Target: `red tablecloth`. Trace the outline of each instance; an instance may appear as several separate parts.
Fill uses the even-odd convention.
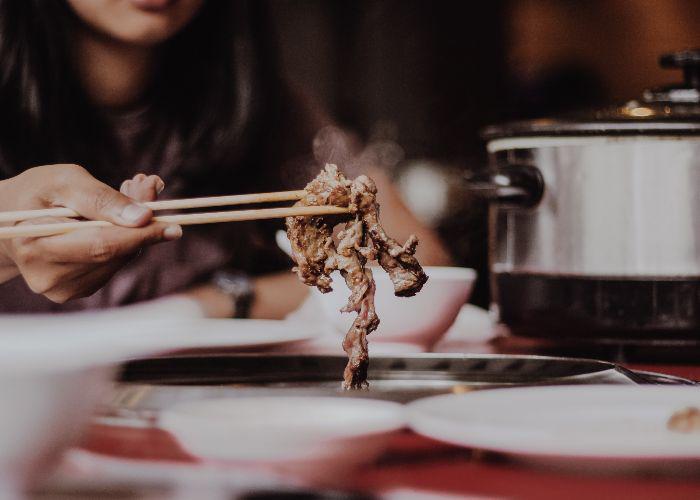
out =
[[[643,474],[632,472],[611,474],[564,470],[553,470],[517,462],[503,456],[486,454],[447,445],[424,438],[407,431],[395,438],[389,451],[374,465],[354,474],[349,483],[358,490],[380,493],[398,489],[411,489],[462,496],[540,498],[658,499],[663,498],[684,499],[700,499],[700,477],[665,472],[656,474],[647,470]],[[129,428],[94,424],[90,430],[83,448],[93,452],[124,458],[165,461],[190,462],[195,460],[182,450],[167,432],[151,428]],[[700,366],[647,365],[630,365],[631,368],[665,373],[700,380]]]

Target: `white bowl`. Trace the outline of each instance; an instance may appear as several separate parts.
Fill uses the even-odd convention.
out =
[[[392,402],[354,398],[310,397],[242,397],[195,401],[178,404],[161,413],[159,420],[160,427],[171,433],[186,451],[197,457],[211,461],[233,463],[271,469],[279,473],[291,474],[302,479],[319,483],[334,482],[356,467],[373,461],[385,450],[391,436],[405,425],[404,406]]]
[[[110,366],[51,369],[21,373],[0,372],[0,472],[0,481],[7,490],[2,490],[1,497],[6,498],[15,496],[57,462],[64,450],[78,443],[83,429],[88,421],[96,403],[109,390],[113,371]]]
[[[375,306],[380,322],[378,330],[371,335],[371,342],[411,343],[431,348],[453,324],[461,308],[468,299],[476,279],[476,271],[467,268],[426,266],[424,269],[429,279],[420,292],[414,296],[408,298],[395,296],[392,282],[386,272],[379,268],[372,268],[376,284]],[[340,309],[346,304],[349,292],[342,277],[337,271],[333,276],[333,291],[325,294],[315,290],[327,320],[340,332],[344,333],[349,329],[355,317],[355,313],[341,313]]]
[[[3,498],[21,497],[19,492],[34,479],[57,461],[62,451],[77,442],[96,402],[108,390],[113,372],[111,365],[105,362],[89,362],[90,356],[76,343],[68,340],[61,346],[48,335],[30,331],[23,331],[20,339],[3,331],[0,337],[0,407],[0,482],[4,488],[1,492]],[[82,363],[77,361],[78,356],[85,358]]]
[[[25,316],[0,316],[0,425],[0,498],[21,498],[21,492],[31,481],[47,471],[59,457],[62,451],[78,442],[96,404],[109,391],[116,363],[138,354],[148,353],[152,347],[118,339],[160,328],[166,329],[169,322],[149,322],[129,320],[124,316],[111,313],[84,314],[29,315]]]

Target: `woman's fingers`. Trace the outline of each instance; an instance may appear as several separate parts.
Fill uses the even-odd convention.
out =
[[[152,201],[156,200],[158,195],[163,191],[165,184],[159,176],[155,175],[147,176],[143,174],[137,174],[134,178],[126,181],[121,185],[120,192],[132,199],[141,202]]]
[[[108,221],[122,226],[137,227],[146,225],[152,217],[152,212],[147,208],[135,203],[129,198],[96,179],[83,168],[76,165],[53,165],[40,167],[27,171],[28,175],[36,178],[36,183],[43,183],[42,196],[55,206],[62,206],[71,208],[87,219]]]
[[[126,257],[136,252],[142,247],[164,241],[178,240],[182,234],[181,226],[161,223],[155,223],[141,228],[125,228],[121,227],[99,228],[90,228],[52,237],[37,238],[32,245],[34,251],[41,254],[43,258],[58,263],[82,263],[103,264],[119,258]]]

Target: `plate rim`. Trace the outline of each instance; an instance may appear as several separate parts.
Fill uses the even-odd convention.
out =
[[[460,394],[445,394],[427,397],[406,404],[406,415],[409,429],[419,435],[455,446],[488,451],[515,456],[549,459],[560,459],[578,461],[595,460],[618,461],[622,460],[643,461],[655,461],[664,460],[700,462],[700,443],[696,452],[692,450],[641,454],[633,451],[618,451],[611,453],[580,452],[568,450],[554,451],[524,449],[522,445],[512,446],[500,443],[487,445],[482,442],[468,443],[472,438],[464,439],[445,437],[459,426],[455,421],[421,411],[420,407],[429,406],[437,400],[458,399],[466,399],[482,397],[490,398],[502,391],[517,391],[521,394],[526,391],[531,392],[551,392],[574,391],[579,392],[600,391],[612,393],[620,391],[635,392],[650,392],[667,393],[671,391],[691,393],[696,390],[700,407],[700,388],[686,385],[681,386],[647,385],[556,385],[554,386],[535,386],[492,388],[487,390],[477,390]],[[435,433],[436,428],[441,430]]]

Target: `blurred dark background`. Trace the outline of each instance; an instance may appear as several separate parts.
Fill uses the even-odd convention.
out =
[[[493,0],[479,2],[443,0],[272,0],[270,5],[286,76],[328,109],[339,123],[360,133],[366,139],[400,146],[401,152],[389,166],[413,209],[443,234],[459,265],[477,268],[481,276],[472,301],[485,307],[488,303],[488,280],[484,278],[486,270],[486,208],[482,203],[466,202],[455,180],[462,171],[480,169],[485,165],[485,153],[478,132],[484,125],[512,118],[541,116],[638,97],[644,88],[680,80],[680,75],[657,67],[658,54],[700,45],[700,1],[694,0]]]

